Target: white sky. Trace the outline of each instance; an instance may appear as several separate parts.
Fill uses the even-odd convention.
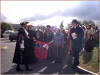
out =
[[[30,23],[35,25],[42,24],[46,25],[47,24],[55,25],[59,25],[63,19],[65,21],[64,23],[65,25],[69,23],[70,23],[73,18],[74,17],[63,17],[59,15],[66,9],[69,8],[73,8],[77,6],[80,2],[81,1],[1,1],[1,12],[6,18],[6,22],[13,23],[19,23],[23,20],[22,19],[26,18],[33,17],[37,14],[45,16],[47,16],[55,12],[59,11],[59,13],[55,16],[51,17],[47,19],[42,20],[30,21]]]

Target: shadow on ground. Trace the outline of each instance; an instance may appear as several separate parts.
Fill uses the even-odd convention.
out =
[[[62,65],[61,63],[54,63],[54,60],[50,61],[51,60],[47,60],[43,62],[37,62],[36,64],[32,64],[31,66],[33,70],[34,71],[26,71],[20,72],[16,72],[15,67],[16,67],[14,64],[10,70],[7,70],[9,71],[2,74],[36,74],[34,73],[43,74],[77,74],[75,73],[80,74],[92,74],[90,73],[85,71],[79,68],[75,70],[73,70],[70,66],[69,68],[66,64]],[[24,66],[21,67],[24,69]]]

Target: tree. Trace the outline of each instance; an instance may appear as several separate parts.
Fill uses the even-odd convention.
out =
[[[80,21],[77,22],[79,23],[77,24],[82,25],[82,22]]]
[[[2,38],[2,34],[7,30],[14,30],[13,25],[12,27],[9,23],[3,22],[1,24],[1,36]]]
[[[95,25],[94,21],[90,20],[86,21],[88,20],[84,20],[82,24],[85,25],[90,25],[95,26]]]
[[[88,25],[88,21],[86,20],[85,20],[81,23],[84,25]]]
[[[91,20],[88,21],[90,25],[95,26],[95,23]]]

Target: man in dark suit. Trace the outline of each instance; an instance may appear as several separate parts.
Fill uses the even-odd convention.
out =
[[[72,22],[72,26],[74,27],[71,28],[70,35],[72,42],[72,51],[73,61],[72,59],[73,63],[72,68],[75,69],[76,69],[79,64],[79,54],[82,49],[82,41],[84,34],[83,30],[79,25],[77,20],[75,18]]]

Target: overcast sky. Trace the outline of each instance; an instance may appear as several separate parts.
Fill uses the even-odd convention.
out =
[[[98,21],[99,19],[99,8],[100,4],[99,6],[99,1],[1,1],[1,20],[6,22],[13,23],[17,24],[23,21],[28,21],[32,24],[37,25],[41,24],[46,25],[46,24],[55,25],[60,25],[61,21],[65,21],[64,22],[65,25],[71,22],[71,20],[76,18],[77,19],[82,20],[84,19]]]

